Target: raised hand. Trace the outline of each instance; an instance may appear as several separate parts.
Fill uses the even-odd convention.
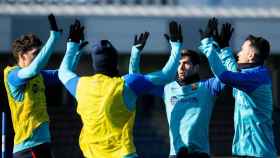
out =
[[[210,18],[208,21],[208,23],[205,29],[206,30],[199,29],[201,40],[205,38],[213,37],[215,39],[213,40],[218,40],[219,35],[218,32],[218,20],[214,17],[215,18]]]
[[[84,26],[81,25],[80,21],[76,19],[73,25],[72,23],[70,26],[69,32],[68,41],[79,43],[83,40],[84,40]]]
[[[70,25],[68,40],[69,41],[77,43],[81,43],[80,44],[79,50],[83,49],[88,43],[88,41],[84,41],[84,26],[81,25],[80,21],[76,19],[74,23]]]
[[[150,33],[148,32],[143,32],[145,33],[141,33],[139,37],[136,35],[135,34],[134,42],[134,46],[140,50],[141,51],[144,47],[148,38]]]
[[[223,24],[220,35],[219,36],[218,41],[217,41],[220,47],[220,48],[224,48],[229,46],[229,42],[231,38],[232,34],[234,30],[234,29],[230,23],[227,23]]]
[[[57,32],[62,32],[62,29],[59,29],[57,25],[55,16],[53,14],[49,14],[48,16],[49,26],[50,24],[50,29]]]
[[[164,34],[165,38],[169,41],[175,42],[179,42],[182,43],[183,41],[182,31],[181,24],[176,23],[178,22],[172,21],[169,24],[169,33],[171,34],[167,35],[169,34]]]

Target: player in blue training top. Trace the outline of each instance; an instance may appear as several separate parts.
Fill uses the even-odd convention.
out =
[[[180,50],[182,42],[182,35],[181,26],[174,21],[170,23],[170,36],[171,54],[168,61],[162,70],[145,75],[137,74],[132,74],[121,76],[117,68],[118,60],[118,52],[108,40],[102,40],[94,44],[91,53],[95,74],[90,76],[78,76],[71,67],[71,63],[76,62],[74,58],[79,48],[81,36],[83,36],[82,26],[78,23],[72,25],[73,29],[69,36],[70,41],[67,44],[67,49],[59,70],[59,78],[67,89],[77,100],[77,111],[81,117],[83,125],[79,140],[81,149],[85,157],[96,158],[137,158],[136,150],[133,141],[133,127],[135,115],[135,105],[137,97],[157,85],[169,82],[174,78],[179,61],[180,55]]]
[[[205,80],[201,80],[199,74],[200,57],[195,51],[183,49],[181,55],[180,64],[177,70],[177,74],[176,78],[173,78],[173,81],[167,84],[159,84],[150,91],[151,94],[162,97],[164,101],[169,126],[170,148],[169,158],[210,158],[210,153],[208,135],[209,124],[213,107],[215,102],[215,98],[224,87],[218,78],[212,78]],[[130,59],[129,71],[131,74],[135,73],[139,73],[140,53],[146,42],[146,35],[142,34],[138,39],[136,36]]]
[[[51,142],[49,127],[49,119],[46,106],[45,89],[45,85],[58,84],[59,82],[57,70],[43,70],[43,69],[54,49],[55,45],[60,37],[61,33],[57,26],[55,18],[52,14],[48,16],[51,30],[49,38],[45,45],[42,47],[42,42],[38,37],[32,34],[25,35],[15,40],[12,46],[14,56],[17,62],[17,65],[12,67],[9,66],[4,69],[4,80],[12,116],[12,120],[15,133],[13,154],[14,152],[14,158],[50,158],[51,157],[50,140]]]
[[[256,37],[252,35],[248,36],[245,40],[240,51],[237,55],[237,63],[234,57],[232,51],[229,47],[229,43],[233,30],[231,24],[227,23],[223,25],[220,35],[218,34],[217,27],[218,23],[216,18],[209,20],[208,24],[205,31],[201,31],[202,38],[200,49],[207,57],[213,73],[224,83],[232,87],[233,87],[233,95],[235,99],[234,124],[235,133],[234,135],[232,147],[232,154],[239,157],[266,158],[276,158],[276,151],[274,143],[274,138],[272,126],[272,90],[270,70],[264,65],[264,62],[270,54],[270,45],[268,41],[261,37]]]

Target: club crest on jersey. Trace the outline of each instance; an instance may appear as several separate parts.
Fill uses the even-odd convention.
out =
[[[177,96],[172,96],[170,99],[171,105],[173,105],[173,106],[177,104],[177,103],[184,104],[198,104],[199,101],[198,100],[196,97],[180,98],[176,97]]]
[[[33,93],[37,93],[39,90],[39,86],[37,84],[33,84],[32,87],[32,89]]]
[[[171,105],[175,105],[178,100],[179,99],[175,96],[172,96],[170,99]]]

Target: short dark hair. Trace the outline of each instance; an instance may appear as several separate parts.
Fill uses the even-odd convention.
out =
[[[193,65],[197,65],[198,64],[199,66],[200,62],[200,57],[198,53],[196,51],[187,49],[182,49],[181,53],[181,57],[187,56],[191,58],[190,59]]]
[[[42,42],[36,35],[32,34],[28,34],[20,37],[13,41],[12,46],[12,51],[14,58],[15,58],[17,62],[19,58],[19,53],[24,53],[34,48],[38,48],[41,47],[42,43]]]
[[[251,46],[256,49],[257,61],[258,62],[264,63],[264,60],[269,57],[270,53],[270,44],[267,40],[262,37],[252,36],[254,35],[250,35],[245,39],[251,42]]]

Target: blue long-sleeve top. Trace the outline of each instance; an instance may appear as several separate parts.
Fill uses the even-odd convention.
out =
[[[201,43],[200,50],[207,56],[211,69],[216,76],[224,83],[240,90],[251,93],[261,85],[264,84],[270,84],[271,82],[270,73],[268,69],[264,66],[259,66],[254,68],[248,69],[244,69],[239,72],[237,68],[238,67],[236,62],[233,56],[232,50],[230,48],[226,48],[221,51],[212,38],[206,38],[201,41]]]
[[[170,151],[169,155],[174,155],[178,152],[181,147],[187,147],[190,152],[202,152],[210,154],[208,139],[208,129],[212,111],[213,107],[214,107],[215,97],[220,93],[224,86],[219,80],[218,78],[211,78],[206,80],[202,80],[196,83],[191,84],[182,86],[175,81],[166,84],[154,86],[148,93],[163,98],[165,106],[169,127],[170,147]],[[131,50],[131,54],[129,68],[129,73],[140,73],[140,51],[134,45]]]
[[[152,87],[158,85],[172,81],[174,77],[179,63],[181,43],[175,42],[170,42],[171,48],[171,53],[168,61],[164,67],[159,71],[158,71],[144,75],[140,74],[128,74],[123,76],[124,82],[124,90],[123,95],[125,104],[128,110],[133,111],[135,107],[136,98],[143,93]],[[80,78],[71,68],[70,66],[73,61],[73,56],[75,56],[79,48],[79,44],[71,42],[67,42],[67,48],[66,53],[60,66],[58,74],[59,78],[62,82],[68,91],[76,98],[76,92],[77,84]]]
[[[274,139],[272,125],[272,89],[270,73],[269,69],[262,65],[239,70],[236,62],[233,56],[231,49],[227,48],[219,50],[219,48],[212,38],[202,39],[200,48],[201,52],[205,54],[208,59],[209,63],[214,74],[224,83],[233,87],[233,96],[235,97],[234,124],[235,132],[233,140],[232,151],[233,155],[260,157],[269,157],[273,158],[276,157],[276,151],[274,143]]]
[[[31,64],[26,67],[22,68],[18,66],[14,69],[8,74],[8,86],[12,97],[17,101],[22,101],[24,98],[24,88],[28,81],[37,75],[41,74],[44,80],[44,84],[47,86],[54,85],[60,83],[58,76],[58,70],[42,70],[46,64],[48,60],[54,49],[55,45],[62,34],[59,32],[51,31],[49,37],[47,41],[38,54],[31,63]],[[36,146],[45,142],[50,142],[49,126],[48,123],[44,123],[33,131],[33,135],[29,138],[20,144],[14,146],[13,153],[29,148]]]

